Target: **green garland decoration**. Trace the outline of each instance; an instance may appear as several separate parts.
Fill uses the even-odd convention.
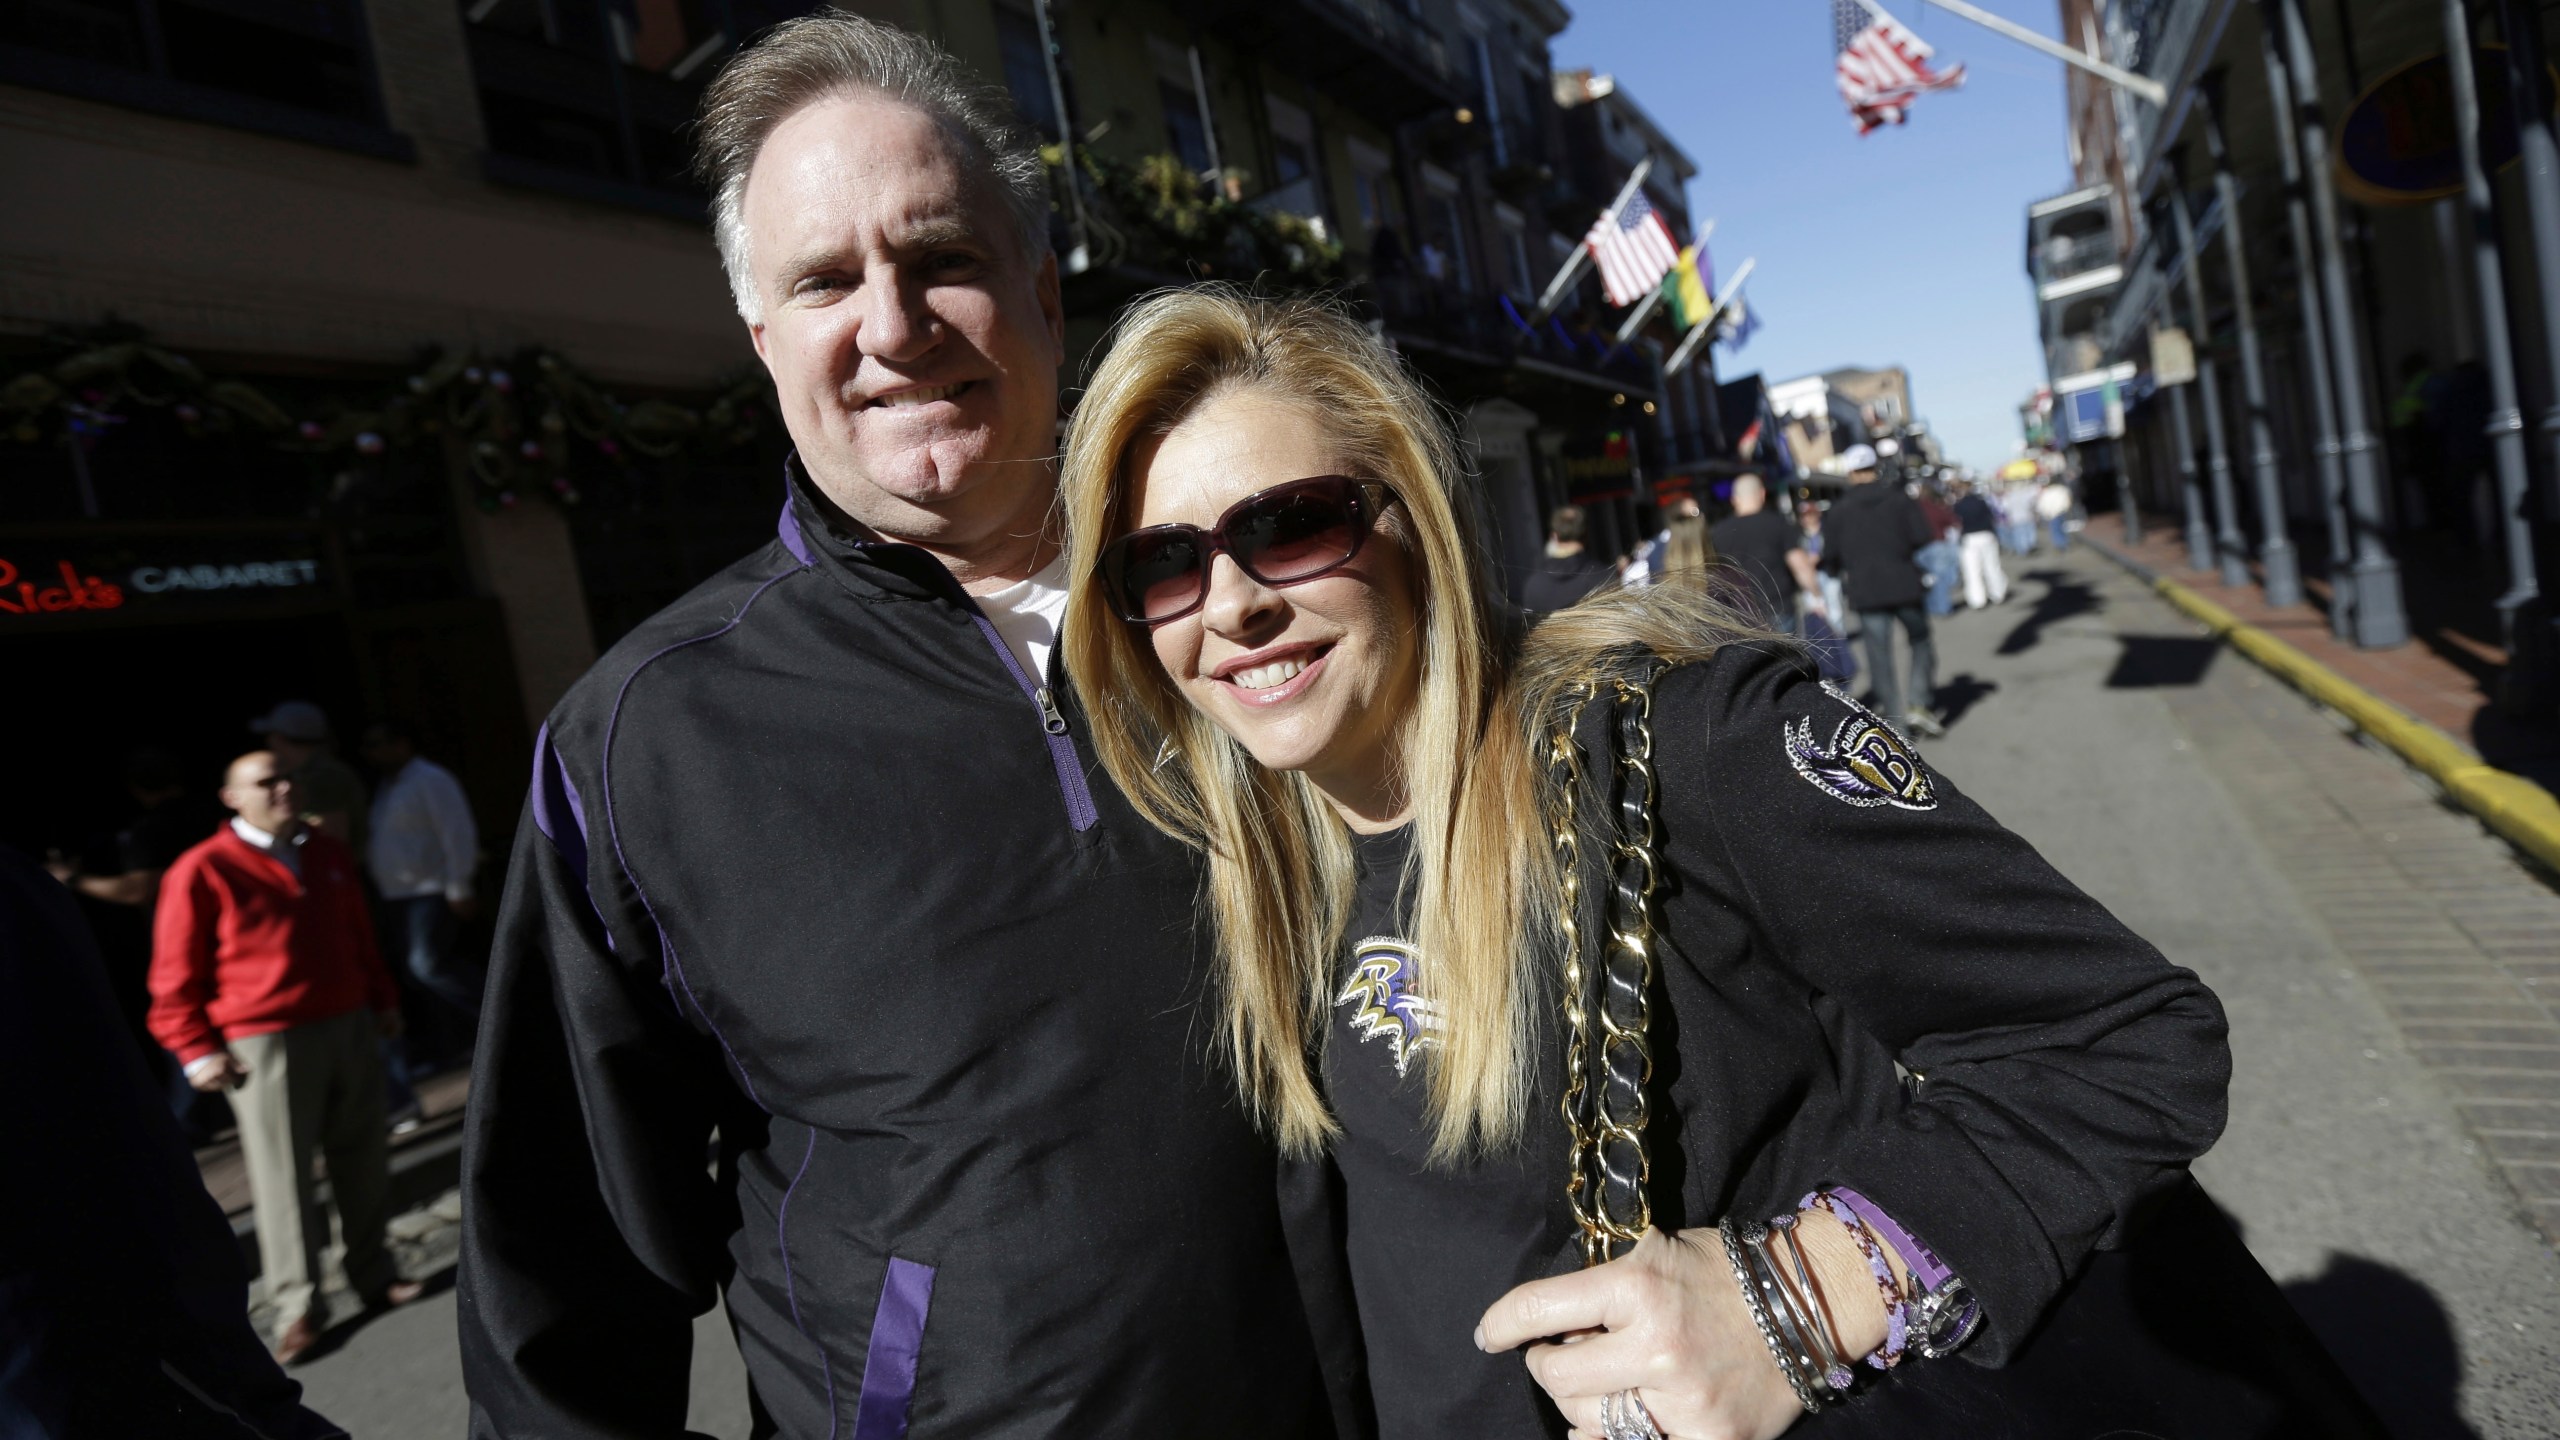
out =
[[[574,475],[611,472],[573,464],[582,449],[618,468],[632,456],[665,457],[688,451],[718,453],[755,446],[775,417],[771,386],[761,371],[748,370],[698,409],[654,397],[627,402],[548,348],[531,346],[500,358],[425,353],[417,371],[383,392],[330,395],[291,409],[245,379],[214,376],[186,356],[151,343],[138,329],[112,320],[91,330],[54,337],[62,357],[0,382],[0,434],[19,444],[94,444],[139,408],[170,411],[192,436],[250,436],[284,452],[373,458],[389,452],[454,443],[473,474],[479,508],[492,513],[514,505],[527,490],[573,506],[583,498]]]
[[[1086,183],[1086,209],[1101,263],[1131,263],[1192,278],[1228,278],[1291,290],[1339,290],[1348,280],[1343,247],[1309,218],[1285,211],[1263,210],[1229,197],[1230,186],[1205,184],[1179,157],[1168,153],[1151,154],[1131,163],[1106,158],[1080,144],[1074,157]],[[1042,148],[1056,194],[1065,187],[1065,151],[1056,144]]]

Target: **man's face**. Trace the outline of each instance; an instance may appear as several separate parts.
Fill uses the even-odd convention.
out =
[[[917,109],[870,95],[849,95],[812,103],[776,126],[755,160],[743,200],[749,263],[763,318],[750,331],[775,382],[787,426],[813,479],[847,513],[885,536],[953,549],[981,543],[1049,504],[1064,328],[1054,257],[1030,255],[993,181],[969,160],[964,143]]]
[[[230,766],[220,797],[223,803],[249,825],[279,835],[288,833],[298,822],[293,781],[275,753],[263,751],[242,756]]]
[[[299,768],[317,753],[318,743],[278,733],[269,733],[264,738],[269,749],[277,758],[279,763],[288,771]]]

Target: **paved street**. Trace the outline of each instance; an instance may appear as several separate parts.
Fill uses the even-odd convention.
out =
[[[1942,699],[1956,714],[1952,734],[1926,748],[1933,762],[2175,959],[2199,969],[2229,1006],[2238,1068],[2229,1133],[2198,1171],[2403,1439],[2550,1436],[2560,1429],[2560,1261],[2536,1225],[2560,1230],[2560,1204],[2534,1213],[2526,1196],[2560,1196],[2560,1046],[2534,985],[2560,985],[2560,900],[2467,818],[2444,810],[2390,758],[2357,745],[2314,709],[2240,659],[2196,638],[2192,625],[2106,561],[2086,551],[2011,566],[2028,577],[2008,605],[1943,624]],[[353,1333],[342,1347],[302,1371],[314,1404],[370,1440],[457,1436],[462,1424],[449,1290]],[[745,1434],[743,1393],[725,1333],[707,1319],[697,1346],[695,1428],[723,1437]],[[420,1264],[437,1264],[438,1228],[421,1221],[409,1241]]]

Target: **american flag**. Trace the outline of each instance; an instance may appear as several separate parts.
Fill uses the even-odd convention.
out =
[[[1839,89],[1861,136],[1885,124],[1904,124],[1908,104],[1923,92],[1961,86],[1965,72],[1961,63],[1943,74],[1932,70],[1926,62],[1935,52],[1919,37],[1878,8],[1871,10],[1859,0],[1833,0],[1837,54],[1836,72]]]
[[[1638,187],[1614,212],[1605,212],[1594,224],[1585,241],[1597,265],[1609,304],[1629,306],[1654,291],[1679,260],[1680,249],[1665,221]]]

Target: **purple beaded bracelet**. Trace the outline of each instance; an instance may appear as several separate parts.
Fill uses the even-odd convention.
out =
[[[1817,1191],[1804,1198],[1803,1211],[1820,1207],[1842,1223],[1866,1260],[1876,1282],[1887,1315],[1888,1333],[1883,1346],[1866,1356],[1866,1362],[1875,1369],[1888,1370],[1898,1365],[1905,1355],[1909,1332],[1910,1305],[1894,1277],[1877,1237],[1861,1216],[1828,1191]]]

